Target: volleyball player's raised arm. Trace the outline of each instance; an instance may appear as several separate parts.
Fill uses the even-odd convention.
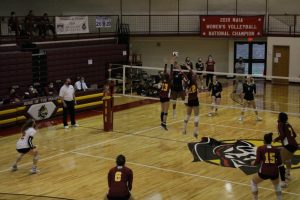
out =
[[[168,73],[167,72],[167,64],[165,64],[164,67],[164,74]]]

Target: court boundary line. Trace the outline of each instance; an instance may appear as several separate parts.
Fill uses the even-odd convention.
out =
[[[201,178],[215,181],[224,182],[242,186],[246,186],[249,187],[249,194],[251,185],[249,184],[237,182],[219,178],[215,178],[207,176],[200,175],[176,170],[158,167],[155,166],[138,163],[136,162],[126,161],[126,163],[142,167],[151,168],[149,169],[154,169],[167,172],[179,174],[189,176]],[[96,156],[89,154],[74,151],[70,152],[76,154],[83,156],[101,159],[104,160],[115,161],[115,158],[109,158],[102,156]],[[300,196],[300,193],[296,193],[292,192],[282,191],[282,193],[283,193],[296,196]],[[268,188],[262,187],[257,187],[264,190],[273,191],[275,191],[276,190]]]
[[[124,135],[113,139],[110,139],[97,143],[85,146],[83,146],[83,147],[64,152],[56,154],[52,156],[47,157],[43,159],[40,159],[39,162],[49,160],[56,157],[70,153],[73,151],[77,151],[89,148],[103,144],[104,144],[108,143],[113,142],[120,139],[132,136],[133,134],[137,135],[141,133],[147,132],[151,130],[158,129],[156,128],[161,128],[161,126],[156,126],[154,127],[150,127],[152,128],[145,129],[135,132],[131,134]],[[177,123],[182,122],[182,120],[178,120],[168,123],[168,125],[176,124]],[[32,162],[28,162],[26,163],[18,165],[21,166],[26,166],[30,164],[32,164]],[[1,170],[0,173],[6,172],[12,170],[9,168],[7,169]],[[198,115],[201,116],[206,114],[207,115],[209,113],[202,114]],[[114,131],[110,132],[113,133]]]
[[[268,113],[277,114],[281,112],[279,111],[272,110],[257,108],[255,109],[247,107],[245,108],[243,108],[243,106],[239,104],[237,105],[231,105],[221,104],[216,107],[221,108],[225,108],[237,110],[241,110],[245,109],[245,112],[253,111],[257,111],[262,113],[264,112]],[[126,97],[138,98],[142,99],[146,99],[157,100],[159,103],[159,98],[157,97],[151,97],[141,96],[130,94],[123,94],[117,93],[118,95],[122,95]],[[292,116],[299,117],[300,115],[300,113],[292,112],[286,112],[287,114]],[[205,103],[200,101],[200,106],[202,105],[206,107],[212,106],[211,105],[211,103]],[[182,104],[184,104],[184,101],[180,100],[177,99],[176,101]],[[230,96],[229,98],[231,98]]]
[[[128,134],[118,137],[119,138],[109,139],[107,140],[102,142],[89,145],[79,148],[65,152],[60,153],[49,157],[43,158],[45,159],[40,159],[39,162],[49,160],[56,157],[67,154],[73,151],[77,151],[80,150],[85,149],[103,144],[111,142],[134,135],[139,135],[140,133],[147,132],[154,129],[160,128],[160,126],[156,126],[148,129],[144,129],[133,133],[132,134]],[[226,126],[226,127],[230,128],[229,127],[238,129],[251,130],[259,132],[264,132],[260,130],[259,130],[235,127],[231,126]],[[199,122],[199,124],[205,124],[213,126],[221,126],[225,127],[225,125],[212,124],[208,123],[203,123]],[[182,120],[181,120],[178,120],[168,123],[168,125],[177,124],[175,123],[182,122]],[[0,172],[1,173],[9,171],[10,171],[10,168],[2,170]],[[19,165],[20,166],[26,166],[32,163],[30,162]],[[207,115],[209,113],[202,113],[204,114],[200,114],[199,116]],[[223,109],[221,106],[220,110]],[[114,132],[113,130],[112,133]],[[124,94],[123,96],[125,96]]]
[[[73,151],[77,151],[89,148],[103,144],[109,143],[124,138],[129,137],[133,135],[138,135],[141,133],[147,132],[155,129],[160,128],[160,126],[156,126],[151,128],[145,129],[135,132],[131,134],[127,134],[113,139],[108,139],[108,140],[93,144],[85,146],[79,148],[64,152],[53,155],[39,160],[39,162],[49,160],[53,158],[61,156],[69,153]],[[231,128],[243,129],[247,130],[251,130],[259,132],[263,132],[263,131],[252,129],[242,128],[230,126],[226,126],[226,127]],[[204,124],[214,126],[221,126],[225,127],[225,125],[212,124],[208,123],[203,123],[199,122],[199,124]],[[176,124],[177,123],[182,122],[182,120],[178,120],[168,123],[168,125]],[[28,163],[21,164],[18,166],[26,166],[33,163],[29,162],[26,162]],[[1,173],[9,171],[10,171],[10,168],[2,170],[0,172]],[[202,113],[204,114],[200,114],[199,116],[207,115],[209,113]],[[86,128],[88,127],[84,127],[82,128]],[[113,130],[112,133],[114,132]]]
[[[61,156],[72,152],[73,151],[77,151],[82,150],[96,146],[108,143],[113,142],[117,140],[132,136],[132,134],[128,134],[116,138],[110,139],[97,143],[92,144],[78,148],[76,148],[72,150],[60,153],[47,157],[43,158],[45,159],[40,159],[39,162],[49,160],[53,158]],[[157,126],[153,127],[134,132],[135,135],[137,135],[141,133],[147,132],[152,130],[160,128],[160,126]],[[18,165],[21,167],[22,166],[26,166],[32,164],[32,162],[29,162]],[[168,125],[177,123],[182,122],[182,120],[179,120],[169,123],[170,124]],[[5,172],[10,171],[10,168],[2,170],[0,172],[1,173]],[[114,131],[110,132],[113,133],[114,133]]]
[[[141,130],[133,133],[132,134],[128,134],[112,139],[108,139],[108,140],[93,144],[85,146],[65,152],[54,155],[41,160],[39,161],[44,161],[49,160],[56,157],[70,153],[81,154],[83,154],[83,156],[99,158],[102,159],[115,161],[115,159],[98,156],[91,155],[78,152],[76,152],[82,150],[86,149],[103,144],[109,143],[121,139],[135,135],[139,135],[141,133],[147,132],[155,129],[160,128],[160,126],[156,126],[150,128]],[[154,166],[131,162],[126,162],[134,165],[146,167],[158,170],[169,172],[176,173],[189,176],[201,178],[223,182],[226,182],[234,184],[239,185],[250,187],[250,185],[243,183],[221,179],[205,176],[174,170],[170,169],[166,169]],[[289,194],[291,195],[300,196],[300,194],[291,192],[287,192],[283,191],[283,193]],[[182,120],[177,120],[172,122],[168,123],[170,125],[178,123],[178,122],[182,122]],[[259,187],[260,188],[265,190],[274,191],[274,190],[269,188]],[[29,162],[19,165],[20,166],[25,166],[33,163]],[[9,169],[11,168],[0,171],[0,173],[6,172],[11,170]],[[213,124],[207,123],[206,124],[215,126],[219,124]],[[234,128],[243,129],[245,128],[243,128],[228,126]],[[199,116],[203,115],[207,115],[207,113],[204,114],[204,113]],[[223,126],[225,125],[221,125],[219,126]],[[249,129],[252,130],[254,129]],[[261,130],[256,130],[259,131]],[[113,130],[112,133],[114,132]]]
[[[0,192],[0,195],[10,195],[21,196],[34,197],[38,197],[47,198],[54,199],[69,200],[76,200],[74,199],[67,198],[61,197],[55,197],[51,196],[39,195],[26,194],[12,193],[8,193]]]

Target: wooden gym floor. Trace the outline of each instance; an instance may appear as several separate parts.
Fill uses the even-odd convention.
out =
[[[239,169],[219,166],[205,162],[193,162],[193,157],[188,148],[188,143],[200,141],[192,137],[193,126],[192,119],[189,123],[187,136],[181,134],[185,109],[184,104],[178,104],[177,117],[173,120],[171,105],[169,110],[168,125],[169,131],[162,130],[159,126],[160,104],[154,103],[114,113],[114,132],[108,133],[102,131],[102,115],[84,118],[78,121],[81,127],[64,130],[61,125],[57,125],[41,128],[33,142],[38,146],[41,158],[38,166],[41,172],[35,175],[28,175],[31,167],[31,156],[25,156],[16,172],[10,172],[9,168],[16,156],[15,143],[19,136],[18,134],[0,138],[0,199],[92,199],[103,199],[107,190],[107,171],[115,165],[115,157],[119,154],[124,154],[127,159],[127,166],[134,171],[133,196],[136,200],[174,200],[205,199],[213,200],[252,199],[249,183],[252,175],[247,175]],[[246,112],[244,123],[238,121],[240,110],[225,108],[221,108],[218,115],[214,117],[208,117],[209,107],[202,104],[200,111],[201,113],[199,131],[200,137],[208,136],[218,140],[261,139],[265,133],[272,131],[277,135],[276,128],[277,113],[263,111],[259,112],[264,121],[256,122],[252,111]],[[283,199],[300,199],[300,169],[291,170],[292,178],[287,189],[283,189]],[[259,185],[259,199],[275,199],[273,187],[269,180]],[[231,87],[227,87],[223,93],[223,104],[235,104],[230,98]],[[300,131],[299,116],[290,116],[290,122],[294,127],[300,138]],[[137,99],[121,97],[117,101],[131,102]],[[206,94],[201,94],[201,102],[208,102],[209,98]],[[278,102],[287,103],[282,96],[278,95]],[[266,94],[262,100],[267,101],[271,94]],[[272,96],[272,100],[276,102],[276,96]],[[299,149],[296,154],[300,155]],[[269,104],[264,103],[265,107]]]

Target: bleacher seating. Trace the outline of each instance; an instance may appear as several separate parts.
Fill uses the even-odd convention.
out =
[[[84,76],[88,84],[97,84],[100,88],[106,81],[108,63],[114,63],[121,64],[127,62],[127,56],[123,56],[123,51],[127,51],[127,45],[117,44],[117,40],[113,38],[109,38],[107,39],[95,39],[87,40],[52,42],[36,43],[38,49],[46,52],[47,72],[47,80],[50,81],[62,80],[62,82],[68,77],[72,78],[74,84],[77,76]],[[9,89],[12,85],[19,84],[21,88],[20,91],[24,91],[29,85],[39,80],[33,80],[33,74],[35,71],[33,65],[33,58],[31,52],[21,52],[19,46],[11,46],[6,47],[7,51],[5,51],[5,47],[0,47],[0,96],[8,95]],[[92,60],[92,64],[88,64],[88,60]]]
[[[47,54],[48,68],[48,80],[54,80],[61,79],[63,80],[67,77],[71,77],[75,82],[75,77],[79,76],[84,76],[88,83],[96,83],[100,85],[105,82],[105,78],[107,66],[108,63],[123,63],[127,60],[127,56],[123,56],[123,51],[126,50],[126,45],[108,44],[103,44],[99,45],[93,45],[72,47],[58,48],[45,49]],[[92,64],[88,65],[88,60],[92,60]]]
[[[10,86],[18,84],[21,88],[20,89],[21,91],[27,88],[29,84],[33,83],[32,82],[32,60],[31,53],[26,52],[14,51],[11,51],[7,52],[1,52],[0,55],[0,96],[8,95]]]

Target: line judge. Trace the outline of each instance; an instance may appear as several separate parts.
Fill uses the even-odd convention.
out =
[[[80,126],[76,123],[75,118],[75,107],[76,101],[75,96],[75,92],[74,88],[71,84],[71,79],[69,78],[68,77],[65,81],[64,85],[60,88],[59,97],[62,102],[63,106],[63,118],[64,128],[67,129],[69,128],[67,119],[68,117],[68,113],[70,114],[71,124],[72,127],[76,127]]]

